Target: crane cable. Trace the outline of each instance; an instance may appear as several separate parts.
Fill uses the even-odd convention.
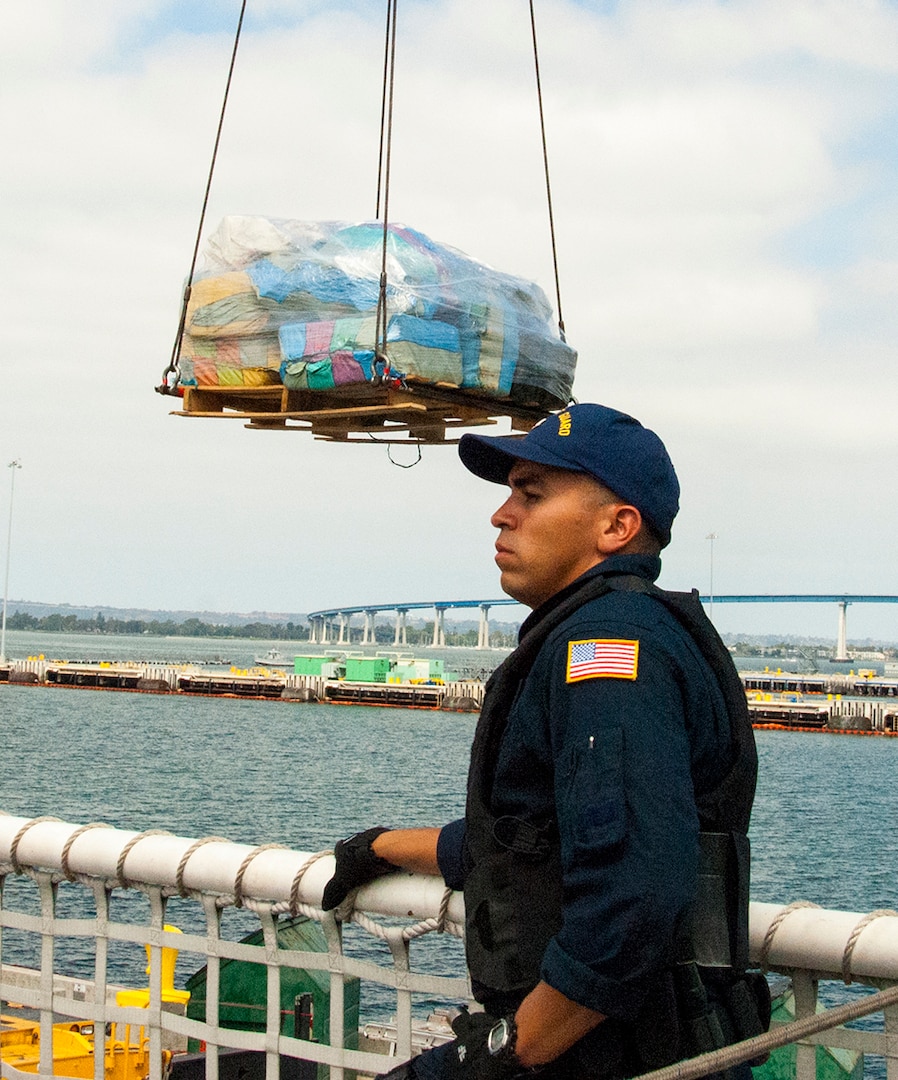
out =
[[[161,384],[155,388],[159,394],[173,394],[177,392],[181,372],[179,363],[187,312],[209,198],[235,64],[246,8],[247,0],[242,0],[219,118],[196,236],[190,267],[183,295],[178,328],[173,347],[170,362],[163,372]]]
[[[537,95],[546,187],[552,257],[555,281],[559,334],[562,342],[566,342],[564,323],[562,313],[561,292],[557,253],[550,177],[542,95],[539,62],[539,56],[534,6],[534,0],[529,0],[529,4]]]
[[[392,0],[387,0],[386,23],[384,57],[380,127],[380,139],[378,153],[377,185],[376,200],[375,221],[380,219],[381,198],[383,175],[386,113],[388,97],[391,30],[395,31],[395,22],[392,10]]]
[[[389,369],[386,347],[387,327],[387,282],[386,265],[388,248],[389,194],[395,62],[396,13],[398,0],[387,0],[387,11],[385,39],[376,210],[376,218],[381,219],[381,195],[383,191],[383,237],[381,270],[376,317],[375,363],[372,369],[372,381],[380,382]],[[563,314],[548,153],[539,61],[539,51],[534,4],[534,0],[529,0],[529,7],[538,108],[549,223],[550,240],[558,316],[558,328],[561,341],[566,342]]]
[[[387,354],[387,280],[386,265],[388,250],[389,196],[394,88],[397,0],[387,0],[379,148],[375,220],[379,220],[381,215],[381,198],[383,194],[383,229],[381,270],[375,322],[375,354],[372,370],[371,381],[376,384],[389,378],[389,360]],[[387,456],[392,465],[405,469],[412,468],[422,460],[421,445],[417,442],[417,455],[414,461],[403,465],[392,457],[391,446],[387,443]],[[381,441],[369,432],[369,438],[376,443]]]
[[[372,368],[372,382],[380,382],[389,369],[386,351],[387,325],[387,278],[386,267],[388,250],[389,198],[394,90],[396,24],[398,0],[387,0],[387,4],[376,205],[376,220],[381,217],[381,198],[383,194],[383,231],[381,269],[375,324],[375,356]],[[242,0],[227,76],[189,271],[183,295],[178,327],[169,363],[164,370],[161,383],[155,390],[161,394],[176,394],[180,378],[180,356],[187,313],[210,193],[245,14],[247,0]],[[535,74],[548,209],[550,237],[558,314],[558,327],[561,340],[566,341],[561,299],[561,293],[539,62],[539,53],[533,0],[529,0]]]
[[[387,257],[388,251],[389,203],[394,89],[396,25],[398,0],[387,0],[387,13],[385,39],[377,193],[376,218],[381,218],[381,194],[383,198],[383,228],[380,278],[375,321],[375,353],[371,377],[372,382],[380,384],[389,373],[389,365],[386,346],[388,317],[387,306]]]

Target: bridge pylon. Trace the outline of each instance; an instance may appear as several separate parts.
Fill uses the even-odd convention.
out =
[[[395,621],[394,646],[404,645],[408,645],[407,634],[407,617],[408,613],[407,609],[401,608],[397,608]]]
[[[848,600],[843,600],[838,603],[839,611],[836,655],[833,659],[838,662],[846,662],[850,659],[847,654],[847,614]]]
[[[490,605],[486,603],[480,605],[480,615],[478,631],[478,649],[489,649],[490,645],[489,638],[489,613]]]
[[[432,647],[445,647],[445,629],[444,624],[445,608],[436,605],[435,609],[434,630],[432,643]]]

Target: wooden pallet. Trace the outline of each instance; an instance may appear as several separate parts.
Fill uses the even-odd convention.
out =
[[[324,391],[290,390],[283,386],[243,387],[184,387],[183,409],[173,412],[177,416],[242,419],[249,430],[309,431],[315,438],[339,442],[416,443],[440,444],[458,441],[451,436],[454,429],[497,424],[498,419],[509,418],[513,432],[527,432],[550,411],[538,404],[524,404],[449,387],[415,382],[403,387],[367,384],[351,384]]]

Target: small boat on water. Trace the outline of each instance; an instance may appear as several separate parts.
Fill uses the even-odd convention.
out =
[[[270,668],[292,668],[294,664],[293,658],[284,656],[276,648],[272,648],[263,656],[258,656],[254,657],[254,663],[259,666]]]

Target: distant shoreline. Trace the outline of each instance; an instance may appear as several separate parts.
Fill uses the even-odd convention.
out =
[[[90,619],[56,613],[40,618],[15,611],[6,619],[9,632],[57,635],[69,634],[88,637],[183,638],[199,640],[242,640],[291,642],[307,647],[311,645],[309,627],[292,622],[211,623],[192,617],[184,621],[105,618],[99,613]],[[825,639],[814,643],[778,635],[752,635],[725,632],[721,638],[739,659],[756,661],[761,668],[786,661],[806,668],[818,664],[846,664],[833,658],[833,644]],[[848,663],[857,668],[867,668],[898,660],[898,648],[892,643],[865,642],[854,644]],[[446,645],[453,647],[476,647],[477,631],[473,624],[446,624]],[[510,649],[516,645],[516,624],[501,624],[490,629],[493,648]],[[432,622],[419,628],[409,626],[407,648],[432,644],[432,627]],[[392,626],[381,622],[376,628],[379,640],[369,643],[370,647],[384,649],[395,645]],[[355,627],[353,640],[316,645],[317,649],[326,651],[361,646],[362,627]]]

